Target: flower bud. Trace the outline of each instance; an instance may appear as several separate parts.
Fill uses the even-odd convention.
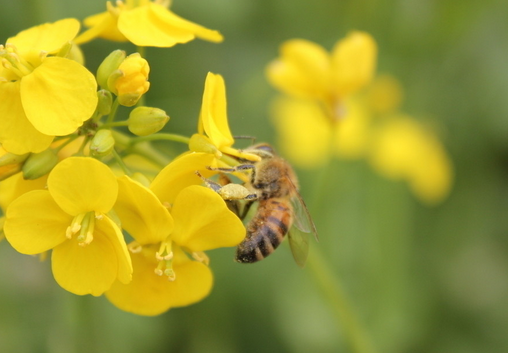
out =
[[[216,158],[219,158],[223,155],[207,136],[199,134],[195,134],[191,136],[189,143],[189,149],[194,152],[202,152],[207,153],[214,154]]]
[[[21,171],[22,163],[28,158],[29,154],[18,155],[10,153],[6,151],[0,146],[0,181],[5,179]]]
[[[150,84],[148,81],[148,76],[150,68],[147,61],[141,57],[140,53],[135,53],[128,56],[120,65],[117,71],[113,72],[108,79],[108,86],[112,92],[118,96],[118,100],[120,104],[129,107],[134,106],[144,93],[148,91]]]
[[[124,60],[126,56],[125,51],[121,50],[115,50],[106,57],[100,65],[97,71],[97,80],[102,89],[109,89],[108,84],[108,80],[111,74],[116,71]]]
[[[111,111],[112,103],[113,101],[111,92],[107,90],[102,89],[97,92],[98,97],[98,101],[97,110],[101,115],[108,115]]]
[[[27,159],[24,164],[22,168],[23,174],[24,179],[34,180],[39,178],[49,173],[58,162],[58,157],[52,149],[48,149],[40,153],[32,153]]]
[[[163,110],[156,108],[141,106],[143,107],[138,107],[132,110],[129,116],[128,123],[128,129],[134,134],[140,136],[144,136],[152,134],[157,132],[161,130],[169,120],[169,116]]]
[[[89,147],[91,155],[95,157],[102,157],[107,155],[111,153],[115,144],[115,141],[112,135],[111,130],[106,129],[102,129],[97,132],[93,138],[91,142]]]

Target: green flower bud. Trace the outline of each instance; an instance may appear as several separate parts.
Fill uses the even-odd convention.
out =
[[[98,101],[97,110],[101,115],[108,115],[111,111],[113,100],[111,92],[103,89],[102,89],[97,92],[98,97]]]
[[[144,136],[152,134],[157,132],[161,130],[169,120],[169,116],[162,109],[156,108],[141,106],[143,107],[138,107],[132,110],[129,116],[128,123],[128,129],[134,134],[140,136]]]
[[[111,74],[116,71],[124,60],[126,56],[125,51],[119,50],[115,50],[106,57],[100,65],[97,71],[97,80],[102,89],[109,89],[108,84],[108,80]]]
[[[37,179],[49,173],[58,162],[58,157],[52,149],[48,149],[40,153],[32,153],[27,159],[24,164],[22,168],[23,176],[26,179],[32,180]]]
[[[90,144],[89,148],[92,156],[97,157],[102,157],[107,155],[111,153],[115,144],[115,141],[112,135],[111,130],[104,129],[98,131],[93,138]]]
[[[194,152],[202,152],[207,153],[214,154],[216,158],[221,158],[222,154],[207,136],[199,134],[195,134],[191,136],[189,143],[189,149]]]

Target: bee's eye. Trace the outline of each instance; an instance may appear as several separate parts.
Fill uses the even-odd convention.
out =
[[[273,148],[270,145],[266,144],[262,144],[257,146],[256,145],[256,149],[266,152],[270,153],[271,154],[275,154],[275,152]]]

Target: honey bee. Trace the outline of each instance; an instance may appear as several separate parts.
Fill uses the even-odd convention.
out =
[[[248,148],[243,152],[259,155],[261,160],[253,164],[244,164],[231,168],[208,168],[213,170],[230,173],[245,170],[251,170],[250,181],[245,184],[243,189],[239,189],[237,184],[228,184],[222,185],[203,178],[209,187],[215,190],[232,205],[232,209],[243,219],[254,202],[258,202],[258,207],[255,214],[246,226],[246,238],[237,246],[235,261],[242,263],[252,263],[262,260],[274,251],[288,234],[289,243],[294,259],[299,266],[303,267],[307,259],[309,244],[309,234],[313,234],[317,238],[317,231],[304,202],[298,191],[298,181],[295,173],[290,164],[275,153],[274,149],[269,144],[259,144]],[[247,200],[241,213],[237,204],[238,200]]]

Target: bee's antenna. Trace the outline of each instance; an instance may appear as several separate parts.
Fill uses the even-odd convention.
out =
[[[237,139],[250,139],[251,141],[252,146],[255,143],[256,139],[257,138],[253,136],[243,135],[237,135],[239,136],[234,136],[232,137],[236,140]]]

